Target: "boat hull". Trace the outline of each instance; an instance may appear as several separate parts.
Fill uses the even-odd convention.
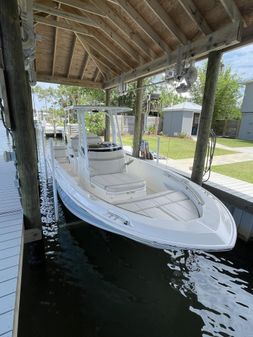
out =
[[[59,171],[56,170],[57,182],[57,188],[60,198],[67,209],[77,217],[84,221],[101,229],[123,236],[138,242],[155,248],[164,249],[170,249],[174,247],[185,249],[197,250],[214,251],[224,251],[232,249],[234,247],[236,239],[236,232],[232,235],[229,243],[219,245],[205,244],[201,243],[201,233],[199,237],[200,239],[199,243],[190,244],[186,241],[181,240],[183,236],[176,242],[172,240],[173,231],[167,230],[166,237],[161,237],[160,241],[155,239],[144,231],[138,233],[138,227],[139,223],[136,221],[131,221],[134,229],[137,229],[137,231],[125,230],[124,226],[120,226],[114,221],[104,221],[97,207],[97,211],[93,209],[91,213],[89,209],[90,205],[87,208],[87,201],[89,204],[91,200],[89,198],[85,199],[84,193],[81,194],[71,186],[71,191],[67,186],[67,182]],[[142,227],[146,224],[142,223]],[[107,204],[109,208],[111,205]],[[221,206],[225,208],[224,205]]]

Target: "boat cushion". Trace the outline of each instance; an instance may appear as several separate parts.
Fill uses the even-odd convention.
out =
[[[146,191],[146,184],[144,180],[126,173],[116,173],[114,174],[110,174],[93,176],[91,179],[91,183],[111,193],[124,193],[132,191],[141,190]]]
[[[107,175],[109,174],[122,173],[126,171],[125,160],[124,152],[121,148],[121,150],[106,152],[97,152],[89,151],[89,155],[88,153],[89,158],[90,176]]]

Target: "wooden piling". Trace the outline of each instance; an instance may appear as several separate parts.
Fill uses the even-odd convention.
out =
[[[104,140],[106,141],[110,141],[110,119],[108,115],[106,115],[105,118],[105,133]],[[110,105],[110,96],[111,92],[110,89],[106,89],[105,92],[105,105],[108,106]]]
[[[204,171],[205,159],[209,137],[213,114],[215,101],[215,94],[219,71],[220,66],[220,62],[222,55],[222,51],[214,51],[209,54],[208,58],[208,62],[206,75],[206,79],[201,113],[200,118],[199,128],[196,147],[192,172],[191,179],[194,182],[202,186],[203,173]]]
[[[142,124],[141,126],[142,118],[141,120],[142,111],[143,91],[144,93],[143,86],[144,80],[145,79],[141,78],[137,80],[136,103],[135,104],[135,120],[134,129],[133,148],[133,156],[137,158],[139,157],[140,145],[140,144],[142,137]]]
[[[17,0],[10,0],[6,1],[0,1],[0,33],[1,35],[3,60],[5,68],[5,76],[6,86],[9,108],[11,116],[11,126],[14,137],[17,163],[22,200],[22,205],[24,217],[25,235],[27,231],[31,239],[28,244],[29,256],[29,262],[33,265],[40,264],[44,259],[44,248],[42,236],[42,228],[40,212],[40,204],[38,182],[38,176],[35,132],[34,128],[30,85],[24,67],[24,60],[21,40],[20,23]]]

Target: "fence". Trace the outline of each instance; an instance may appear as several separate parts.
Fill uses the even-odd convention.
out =
[[[238,134],[240,126],[240,120],[216,120],[214,123],[213,128],[216,134],[216,135],[220,136],[236,138]]]
[[[119,126],[121,134],[129,134],[133,135],[134,131],[134,125],[135,117],[133,116],[122,115],[118,115],[117,119],[118,117]],[[144,119],[144,128],[147,132],[150,128],[154,128],[154,130],[157,130],[159,123],[159,117],[155,117],[151,116]]]

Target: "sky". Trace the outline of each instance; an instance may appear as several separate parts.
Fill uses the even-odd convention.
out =
[[[233,72],[235,73],[241,78],[242,82],[249,80],[253,80],[253,44],[244,47],[238,48],[228,52],[224,53],[223,58],[223,62],[225,66],[230,66]],[[45,104],[44,102],[40,102],[35,96],[34,98],[34,108],[37,109],[41,109]],[[38,82],[38,84],[42,87],[47,88],[50,86],[55,86],[57,85],[51,84]],[[201,62],[196,64],[197,66],[202,64],[201,63]]]

